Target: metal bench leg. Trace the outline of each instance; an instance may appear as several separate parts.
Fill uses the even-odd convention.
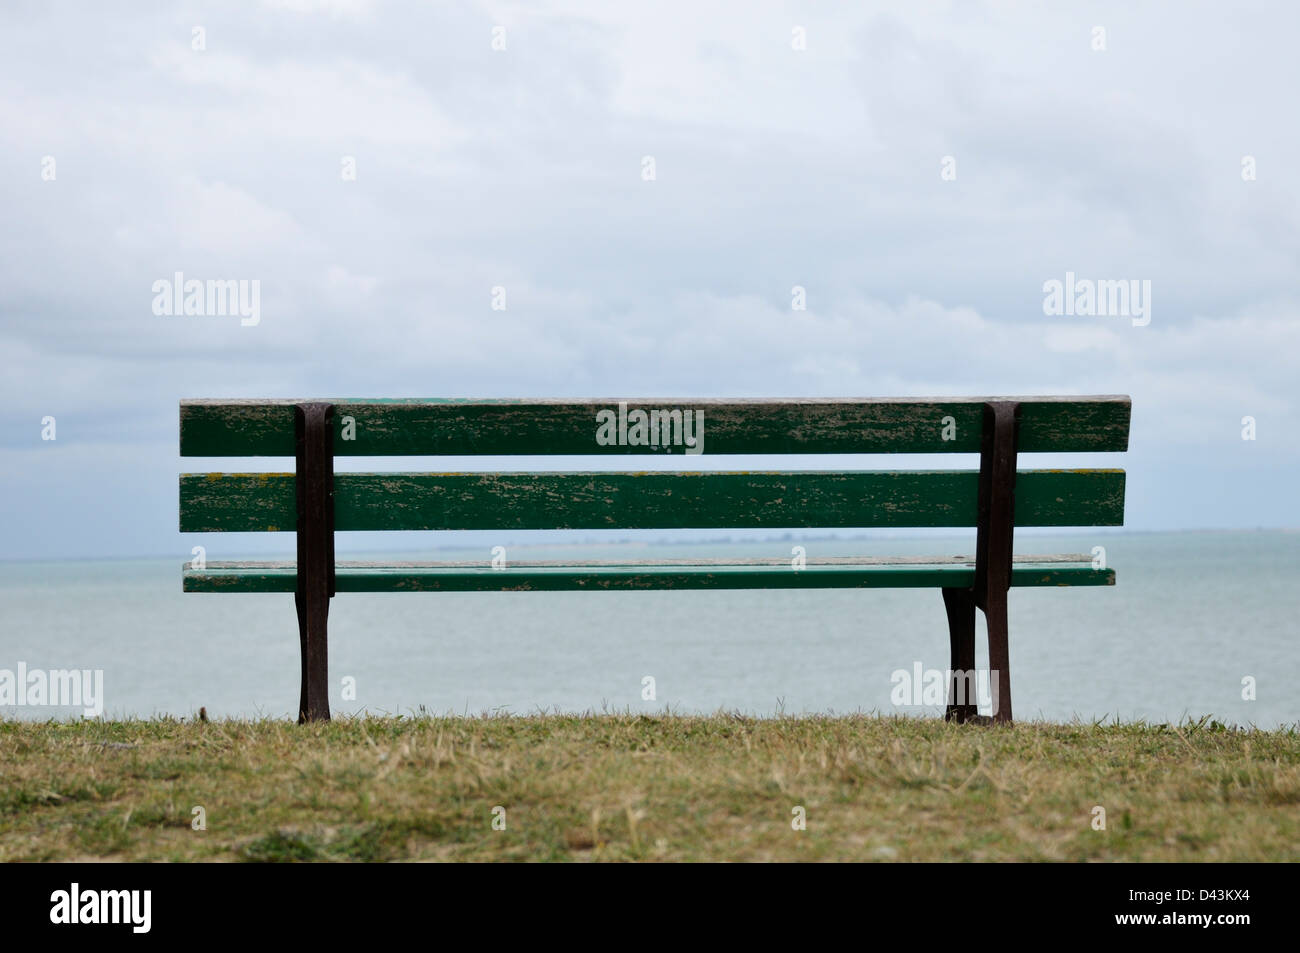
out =
[[[942,590],[947,616],[950,636],[952,677],[949,686],[945,719],[962,723],[975,718],[978,712],[975,677],[975,604],[972,590],[961,588],[945,588]]]
[[[298,722],[329,720],[328,681],[328,621],[329,601],[335,592],[333,477],[333,406],[322,402],[295,406],[297,525],[297,583],[295,597],[299,624],[302,667]]]
[[[990,689],[992,700],[992,718],[995,723],[1011,723],[1012,711],[1009,665],[1008,605],[1007,590],[990,592],[984,611],[989,645]]]
[[[974,601],[985,613],[989,643],[990,689],[993,694],[993,722],[1010,724],[1012,717],[1009,666],[1007,599],[1011,578],[1014,526],[1014,497],[1017,457],[1018,402],[1000,401],[985,403],[981,456],[979,509],[975,581],[972,591]]]
[[[328,690],[327,632],[328,598],[322,600],[310,593],[296,593],[295,598],[299,627],[301,659],[301,675],[298,723],[329,719]]]

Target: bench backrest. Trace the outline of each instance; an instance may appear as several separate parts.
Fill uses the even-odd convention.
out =
[[[1018,401],[1017,453],[1127,450],[1131,406],[1127,396],[1045,398],[726,400],[333,400],[333,455],[483,455],[980,453],[987,401]],[[334,474],[334,530],[368,530],[974,527],[978,520],[979,474],[977,469],[890,471],[343,473]],[[180,531],[293,531],[296,526],[294,473],[187,473],[180,477]],[[181,456],[295,456],[294,400],[190,400],[180,406]],[[1119,469],[1018,470],[1015,482],[1014,522],[1020,526],[1121,526],[1126,475]]]

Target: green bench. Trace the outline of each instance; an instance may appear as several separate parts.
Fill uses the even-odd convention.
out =
[[[302,661],[299,721],[328,719],[327,615],[335,592],[636,590],[921,587],[942,589],[949,627],[952,668],[946,717],[962,722],[978,717],[973,694],[976,608],[986,613],[995,721],[1011,721],[1006,592],[1013,586],[1114,585],[1114,572],[1085,555],[1012,557],[1013,527],[1116,526],[1123,523],[1125,473],[1117,469],[1017,470],[1018,453],[1126,451],[1130,417],[1129,397],[602,401],[596,400],[191,400],[180,404],[180,452],[183,457],[294,457],[294,473],[188,473],[180,476],[180,532],[296,532],[297,562],[190,562],[182,575],[186,593],[293,592],[297,603]],[[977,528],[972,556],[566,562],[335,563],[334,532],[369,530],[718,529],[865,529],[880,527]],[[928,470],[377,473],[334,473],[333,457],[702,454],[978,453],[979,469]]]

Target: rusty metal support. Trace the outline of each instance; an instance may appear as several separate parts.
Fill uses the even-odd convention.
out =
[[[1015,401],[997,401],[984,404],[979,485],[975,580],[971,589],[944,588],[943,592],[949,627],[952,671],[945,719],[963,722],[977,719],[976,699],[972,696],[975,683],[975,607],[984,611],[989,642],[989,661],[994,723],[1011,723],[1012,715],[1009,664],[1007,600],[1011,577],[1015,515],[1014,496],[1017,460],[1017,433],[1020,404]]]
[[[301,662],[301,683],[298,722],[329,720],[328,679],[328,623],[329,601],[335,591],[333,468],[333,404],[307,403],[295,405],[295,426],[297,537],[296,591],[295,596],[300,634]]]
[[[972,590],[963,588],[946,588],[942,589],[949,627],[951,650],[950,669],[952,673],[945,719],[962,723],[976,719],[978,712],[975,676],[975,623],[976,609]]]
[[[1017,461],[1017,433],[1020,405],[1016,402],[1000,401],[985,403],[982,436],[975,582],[972,592],[975,603],[984,611],[989,645],[990,689],[992,693],[994,722],[1010,723],[1012,719],[1008,638],[1007,599],[1011,578],[1014,526],[1014,495]]]

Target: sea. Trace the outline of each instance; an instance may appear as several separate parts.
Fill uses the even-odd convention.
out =
[[[329,647],[331,707],[335,715],[456,715],[612,712],[693,714],[725,711],[761,717],[859,713],[935,717],[944,709],[934,686],[946,679],[950,652],[942,597],[936,590],[840,590],[338,594],[331,604]],[[1011,590],[1010,647],[1014,713],[1017,720],[1182,722],[1203,719],[1246,727],[1296,727],[1300,714],[1300,531],[1017,535],[1016,553],[1089,553],[1100,542],[1116,586]],[[299,698],[299,645],[292,594],[183,594],[181,559],[0,563],[0,690],[6,673],[77,670],[102,674],[100,697],[87,709],[0,695],[0,719],[181,716],[293,718]],[[511,559],[647,559],[789,555],[797,545],[812,556],[970,553],[974,538],[786,537],[768,539],[592,542],[510,548]],[[375,554],[374,558],[491,560],[485,549]],[[980,617],[977,665],[987,668],[987,646]]]

